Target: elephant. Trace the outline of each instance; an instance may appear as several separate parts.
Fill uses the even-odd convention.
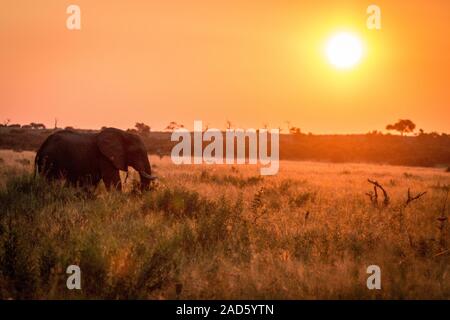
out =
[[[121,191],[122,187],[119,170],[128,172],[128,165],[139,172],[141,191],[149,188],[150,184],[156,177],[152,176],[151,166],[148,157],[146,148],[141,138],[137,135],[114,128],[104,128],[100,132],[94,133],[79,132],[71,130],[63,130],[53,133],[45,140],[36,153],[35,162],[35,171],[49,180],[64,179],[71,185],[83,187],[96,186],[102,179],[108,191],[114,188]]]

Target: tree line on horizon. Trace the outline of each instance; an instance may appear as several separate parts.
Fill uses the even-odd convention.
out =
[[[305,134],[295,129],[288,134],[280,135],[280,159],[287,160],[341,162],[381,163],[385,164],[429,167],[434,166],[450,168],[450,134],[443,133],[439,134],[435,132],[427,133],[420,129],[415,136],[405,136],[415,131],[414,126],[407,122],[390,124],[394,131],[398,129],[399,135],[387,134],[377,131],[356,135],[323,135]],[[36,151],[46,138],[56,130],[54,129],[26,129],[14,128],[0,131],[0,149],[11,149],[17,151]],[[160,157],[169,156],[175,144],[170,138],[170,128],[165,132],[152,132],[151,127],[142,122],[137,122],[134,128],[128,130],[141,136],[150,154],[159,155]],[[82,132],[95,132],[99,130],[85,130],[70,128]],[[172,123],[173,126],[181,124]]]
[[[422,128],[415,132],[416,124],[412,121],[408,119],[399,119],[398,121],[392,124],[388,124],[385,128],[388,132],[386,134],[378,130],[374,130],[367,133],[369,135],[391,135],[390,131],[394,131],[399,133],[402,136],[415,133],[416,136],[425,135],[439,136],[441,134],[434,132],[426,133]],[[0,127],[4,127],[16,129],[44,130],[48,128],[43,123],[33,122],[23,125],[16,123],[10,124],[10,119],[7,119]],[[142,122],[136,122],[134,127],[127,129],[127,131],[144,136],[148,136],[152,131],[152,127]],[[293,135],[315,135],[312,133],[303,133],[300,127],[292,126],[290,121],[286,121],[288,134]],[[184,125],[175,121],[170,121],[168,125],[162,130],[166,132],[172,132],[177,129],[184,128]],[[83,129],[78,129],[72,126],[67,126],[63,128],[58,128],[57,123],[57,119],[55,119],[55,124],[53,130],[65,129],[68,130],[81,130]],[[233,123],[228,119],[225,124],[225,128],[230,129],[234,128]],[[266,130],[269,126],[266,122],[263,126]],[[204,131],[208,130],[209,125],[207,123]],[[280,133],[284,130],[279,126],[279,131]],[[103,130],[107,126],[103,126],[100,130]],[[447,135],[446,133],[442,133],[442,135]]]

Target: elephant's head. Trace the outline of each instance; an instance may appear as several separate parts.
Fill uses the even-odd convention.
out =
[[[97,135],[97,144],[101,153],[112,162],[112,163],[117,170],[127,171],[128,166],[130,166],[140,173],[141,189],[147,189],[149,186],[151,181],[156,178],[152,175],[151,169],[146,148],[141,138],[137,135],[113,128],[105,128]]]

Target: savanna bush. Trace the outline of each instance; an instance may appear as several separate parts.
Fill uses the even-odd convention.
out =
[[[27,174],[10,178],[0,193],[1,206],[0,223],[0,298],[28,299],[33,298],[80,298],[145,299],[172,283],[177,282],[184,264],[191,263],[200,257],[229,254],[233,252],[233,259],[249,259],[249,226],[241,216],[244,206],[241,200],[232,202],[223,197],[216,200],[209,200],[192,191],[182,188],[162,188],[139,195],[114,192],[93,194],[57,183],[49,183],[41,178]],[[79,265],[82,271],[82,291],[66,289],[66,268],[72,264]]]
[[[448,298],[449,242],[448,204],[444,205],[449,183],[447,174],[442,172],[387,167],[379,168],[354,164],[348,174],[342,174],[343,166],[333,168],[320,164],[311,164],[305,169],[296,164],[290,164],[292,170],[283,176],[268,178],[252,177],[244,167],[216,174],[202,169],[180,168],[158,163],[163,183],[148,192],[106,192],[101,187],[94,193],[35,178],[8,158],[17,167],[0,167],[0,174],[5,178],[0,187],[0,298],[24,299],[28,298],[145,299],[151,298],[234,299],[365,298]],[[386,186],[393,202],[387,207],[374,207],[365,194],[371,190],[366,181],[373,176]],[[383,290],[376,292],[366,290],[366,266],[378,263],[382,269]],[[82,273],[82,290],[67,290],[65,269],[72,264],[80,265]],[[413,192],[428,191],[424,197],[404,207],[408,187]],[[420,179],[404,176],[405,171]]]
[[[236,187],[240,187],[240,188],[248,186],[256,185],[262,182],[264,180],[260,175],[256,176],[244,177],[240,175],[236,176],[237,175],[223,175],[211,174],[207,171],[203,170],[202,171],[199,177],[199,181],[205,183],[212,183],[220,185],[231,185]],[[232,170],[232,172],[236,172],[236,170]]]

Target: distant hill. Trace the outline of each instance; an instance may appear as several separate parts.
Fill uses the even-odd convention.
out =
[[[281,134],[280,139],[280,158],[291,160],[307,160],[337,162],[357,162],[378,163],[395,165],[422,166],[428,167],[435,166],[450,167],[450,135],[424,134],[413,136],[384,135],[380,134],[343,135]],[[11,149],[19,151],[25,150],[34,151],[38,149],[41,144],[54,130],[48,129],[31,129],[2,127],[0,131],[0,149]],[[177,143],[170,141],[171,132],[151,132],[142,137],[147,146],[149,153],[159,155],[170,155],[171,149]],[[85,132],[96,132],[99,130],[78,130]]]

